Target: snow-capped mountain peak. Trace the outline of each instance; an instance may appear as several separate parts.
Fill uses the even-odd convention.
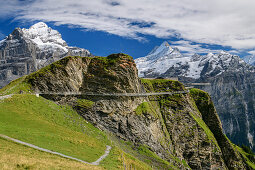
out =
[[[213,57],[215,55],[213,53],[209,53],[205,56],[209,57]]]
[[[39,22],[35,24],[30,27],[30,29],[38,29],[45,28],[49,28],[46,23],[42,22]]]
[[[149,57],[147,58],[153,59],[163,56],[165,56],[171,53],[171,51],[172,53],[174,49],[172,48],[171,47],[167,41],[164,41],[159,47],[155,47],[147,56]]]
[[[136,59],[135,62],[136,62],[139,73],[139,76],[143,77],[147,76],[151,73],[154,75],[159,75],[167,71],[170,65],[175,65],[180,63],[180,61],[181,60],[177,58],[182,58],[182,60],[181,62],[186,62],[186,58],[180,53],[179,49],[175,48],[172,48],[165,40],[159,47],[155,47],[147,56],[140,58]],[[145,72],[147,72],[146,74],[145,76]],[[146,71],[149,70],[149,72]]]
[[[43,50],[47,51],[52,50],[56,50],[56,49],[63,52],[64,53],[68,52],[67,46],[66,42],[62,39],[61,34],[57,31],[47,26],[48,25],[42,22],[40,22],[33,25],[28,29],[22,28],[23,36],[31,40],[36,44],[37,44],[40,49]]]
[[[167,41],[164,41],[157,49],[156,51],[158,52],[168,49],[166,50],[171,50],[169,51],[173,50]]]
[[[232,55],[226,51],[222,50],[221,50],[219,54],[226,55]]]

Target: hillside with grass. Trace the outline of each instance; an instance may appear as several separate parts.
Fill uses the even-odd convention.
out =
[[[44,168],[48,167],[66,169],[72,168],[85,169],[118,169],[123,167],[123,159],[125,164],[136,166],[137,168],[144,169],[150,168],[149,166],[142,162],[127,154],[117,147],[108,139],[106,134],[93,126],[79,115],[69,106],[64,106],[58,105],[53,102],[46,99],[29,94],[17,94],[8,99],[0,100],[0,133],[43,148],[58,152],[89,162],[93,162],[103,155],[107,145],[111,145],[113,148],[107,158],[103,160],[99,166],[94,166],[81,163],[63,158],[36,150],[25,146],[1,139],[0,152],[0,167],[8,169],[17,168]]]
[[[98,166],[93,166],[43,152],[6,140],[1,139],[2,143],[0,152],[4,153],[2,157],[3,160],[20,155],[25,159],[11,159],[8,163],[0,162],[0,167],[23,168],[28,167],[32,169],[51,167],[58,169],[67,169],[71,168],[84,169],[98,168],[105,169],[211,169],[252,169],[254,165],[254,155],[231,143],[224,134],[216,111],[209,95],[204,91],[193,89],[186,93],[180,93],[169,95],[157,95],[145,97],[125,96],[103,96],[83,95],[89,93],[126,93],[175,92],[188,90],[179,82],[165,79],[139,79],[133,58],[125,54],[114,54],[107,57],[67,57],[24,77],[19,78],[0,90],[0,96],[11,95],[4,99],[0,100],[0,133],[8,136],[40,147],[67,155],[90,163],[95,161],[104,154],[108,145],[112,147],[108,156],[100,162]],[[42,163],[37,165],[40,153],[42,154]],[[40,93],[39,97],[34,94]]]
[[[92,169],[96,170],[105,169],[101,167],[85,164],[75,161],[67,159],[40,151],[14,143],[10,141],[6,140],[0,138],[0,169]]]

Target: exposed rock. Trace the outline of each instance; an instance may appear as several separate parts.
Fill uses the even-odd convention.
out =
[[[227,164],[228,168],[231,169],[247,169],[248,167],[243,166],[241,161],[242,159],[240,155],[235,151],[231,143],[224,134],[222,128],[220,120],[217,114],[212,101],[209,95],[206,93],[200,90],[196,89],[192,89],[191,91],[192,97],[193,97],[198,108],[202,116],[203,121],[204,121],[214,135],[221,149],[223,156],[223,158]]]
[[[210,93],[215,104],[217,110],[220,114],[219,115],[222,122],[224,131],[227,136],[235,143],[240,145],[244,144],[254,149],[254,137],[255,131],[254,127],[255,123],[255,114],[254,110],[255,106],[255,97],[253,85],[254,83],[254,73],[243,70],[238,73],[230,70],[224,73],[216,78],[212,79],[208,79],[208,82],[211,82],[212,86],[200,87],[200,88]]]

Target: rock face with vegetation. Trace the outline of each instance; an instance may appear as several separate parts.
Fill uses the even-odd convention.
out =
[[[255,134],[255,106],[254,99],[255,101],[254,84],[254,71],[248,71],[244,69],[237,72],[238,71],[233,70],[229,70],[220,75],[215,78],[208,78],[206,81],[211,83],[211,86],[200,87],[211,95],[222,122],[224,131],[227,136],[235,143],[241,145],[243,144],[248,146],[255,150],[254,140]]]
[[[42,94],[42,96],[53,100],[58,103],[71,105],[84,118],[100,129],[108,132],[114,135],[119,140],[124,140],[132,148],[143,154],[139,159],[149,164],[158,169],[248,169],[253,165],[242,150],[238,147],[232,144],[223,133],[220,121],[210,98],[206,92],[200,90],[194,89],[185,94],[161,95],[145,97],[129,96],[98,96],[84,95],[87,93],[126,93],[167,92],[182,91],[186,89],[180,82],[167,80],[157,79],[151,80],[138,78],[137,69],[133,59],[129,56],[124,54],[113,54],[107,57],[67,57],[48,66],[25,77],[22,85],[24,92],[31,90],[36,92],[45,93],[58,93],[63,92],[63,94]],[[72,92],[72,95],[66,95],[66,92]],[[78,96],[73,93],[80,93]]]
[[[211,83],[211,86],[195,86],[209,93],[213,101],[222,123],[225,134],[236,144],[240,145],[244,144],[250,147],[255,151],[255,143],[254,145],[255,137],[255,100],[254,87],[255,67],[244,62],[243,59],[247,62],[247,58],[241,58],[237,55],[233,55],[227,52],[223,51],[216,54],[209,53],[205,55],[194,54],[193,56],[186,56],[176,49],[170,47],[168,43],[164,41],[161,46],[154,49],[147,56],[136,59],[136,63],[141,77],[152,77],[150,78],[162,77],[166,78],[173,77],[178,78],[178,80],[184,83]],[[251,64],[252,58],[248,58],[248,63]]]
[[[238,167],[237,163],[238,164],[240,163],[241,157],[235,152],[234,148],[231,143],[228,139],[224,134],[222,128],[220,120],[216,112],[215,108],[211,99],[209,95],[201,90],[195,89],[191,89],[191,94],[199,110],[202,115],[203,120],[211,131],[216,139],[221,149],[223,156],[223,158],[227,164],[228,167]]]

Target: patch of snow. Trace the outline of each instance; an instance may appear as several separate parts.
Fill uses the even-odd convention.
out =
[[[249,143],[253,146],[253,134],[252,136],[250,132],[249,131],[247,135]]]
[[[5,40],[8,41],[10,43],[14,44],[19,42],[20,41],[16,39],[13,39],[9,40]]]
[[[241,60],[240,59],[240,63],[245,63],[245,61]],[[254,65],[255,60],[253,63]]]
[[[22,30],[24,34],[24,38],[25,37],[31,40],[36,44],[37,44],[40,49],[44,51],[45,49],[46,51],[53,50],[51,51],[58,49],[64,53],[67,53],[68,51],[66,42],[62,39],[61,35],[58,31],[54,30],[46,25],[46,24],[42,22],[38,22],[40,23],[35,24],[28,29],[23,28]]]
[[[71,46],[67,48],[73,52],[71,53],[75,53],[78,54],[84,52],[88,54],[90,54],[90,52],[88,50],[76,47],[74,47]]]
[[[61,45],[49,42],[41,44],[38,44],[38,47],[43,51],[55,51],[59,50],[63,53],[67,53],[68,51],[69,50],[65,47],[61,46]]]
[[[223,50],[222,51],[221,50],[219,54],[226,55],[231,55],[229,53]]]
[[[197,79],[200,77],[201,71],[202,71],[204,66],[199,66],[199,61],[195,61],[193,62],[189,62],[189,68],[188,72],[186,76],[189,77]]]
[[[47,60],[48,59],[36,59],[36,63],[39,65],[43,65]]]

